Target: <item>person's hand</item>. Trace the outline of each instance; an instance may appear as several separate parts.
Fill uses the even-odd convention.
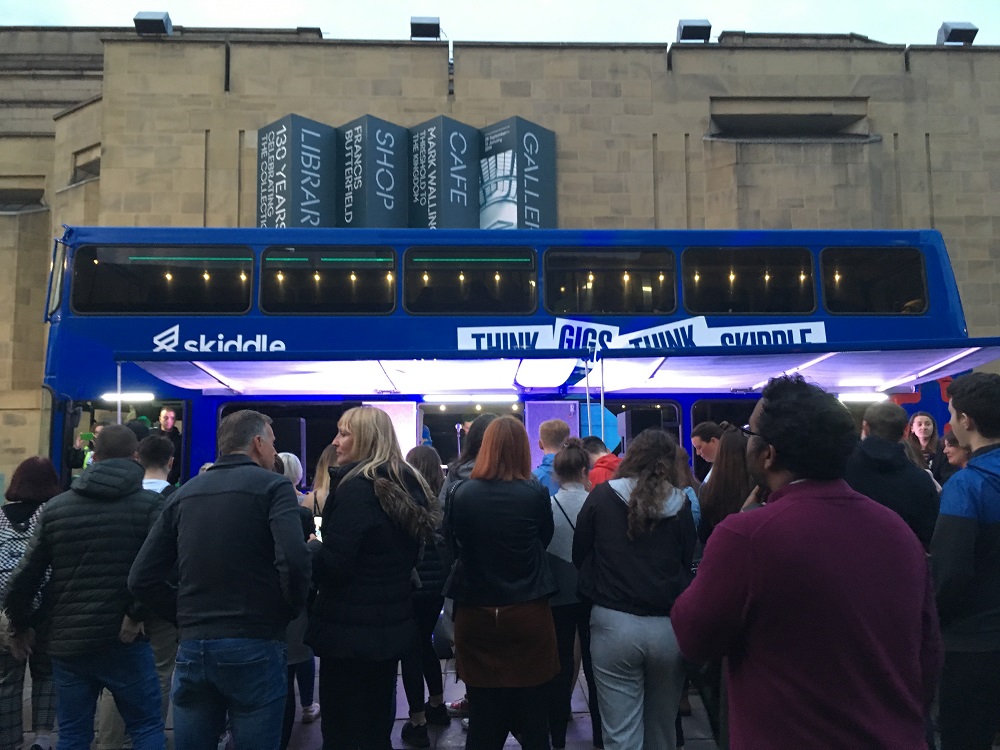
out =
[[[83,444],[81,439],[79,435],[75,438],[74,445],[75,450],[79,450],[82,448]]]
[[[752,507],[763,504],[766,495],[761,485],[756,485],[748,496],[741,508],[742,511]]]
[[[21,661],[26,661],[33,652],[33,648],[35,641],[35,631],[30,628],[25,631],[12,636],[10,642],[10,651],[16,660]]]
[[[123,644],[132,644],[138,636],[144,633],[143,623],[140,621],[135,621],[126,614],[123,619],[119,634],[119,639]]]

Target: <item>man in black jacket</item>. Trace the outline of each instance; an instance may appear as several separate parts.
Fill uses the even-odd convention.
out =
[[[229,712],[236,747],[279,748],[286,691],[286,627],[305,605],[311,571],[293,487],[286,478],[271,471],[276,456],[270,418],[252,410],[233,412],[221,422],[218,433],[219,458],[208,471],[189,480],[173,494],[135,562],[129,578],[129,590],[161,617],[177,622],[180,640],[173,684],[174,730],[177,747],[210,747],[225,730],[225,713]],[[175,568],[179,579],[176,589],[168,583]]]
[[[56,689],[60,747],[87,750],[93,739],[96,700],[101,688],[108,688],[116,700],[136,750],[162,750],[165,742],[164,725],[160,712],[161,693],[150,644],[140,636],[146,613],[125,587],[129,569],[162,507],[161,495],[142,489],[143,469],[134,459],[138,445],[134,432],[122,425],[109,425],[95,439],[94,463],[73,482],[70,490],[48,501],[26,554],[12,578],[5,604],[15,634],[10,648],[15,655],[29,653],[34,637],[29,621],[36,592],[42,587],[42,611],[46,614],[44,632],[38,635],[48,640]]]
[[[900,406],[889,400],[871,404],[865,411],[862,424],[862,441],[858,444],[849,460],[844,478],[854,490],[895,511],[912,529],[925,548],[929,548],[939,510],[939,496],[930,475],[907,459],[904,446],[900,443],[908,422],[907,412]]]

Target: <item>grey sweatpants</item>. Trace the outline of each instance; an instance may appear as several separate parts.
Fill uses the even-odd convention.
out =
[[[669,617],[643,617],[594,605],[591,616],[591,650],[606,750],[676,750],[675,724],[684,678],[683,662]]]

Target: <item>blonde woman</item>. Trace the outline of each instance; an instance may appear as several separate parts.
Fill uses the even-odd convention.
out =
[[[319,458],[313,482],[313,489],[302,498],[301,504],[310,508],[315,516],[321,517],[330,487],[330,468],[337,466],[336,453],[336,446],[332,443],[324,449]]]
[[[399,659],[416,645],[417,630],[411,600],[411,573],[417,563],[421,543],[430,540],[441,518],[426,482],[402,457],[390,416],[376,407],[358,407],[345,411],[338,424],[338,433],[333,442],[338,467],[331,472],[328,500],[323,509],[324,540],[310,542],[318,591],[307,639],[321,659],[319,683],[323,745],[327,750],[389,747],[394,718],[393,696]]]

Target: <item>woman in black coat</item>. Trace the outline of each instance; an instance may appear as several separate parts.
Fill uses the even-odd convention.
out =
[[[393,695],[399,659],[413,647],[417,634],[411,601],[412,575],[422,542],[429,540],[440,519],[426,483],[403,459],[389,415],[375,407],[350,408],[340,419],[335,439],[338,467],[331,470],[331,489],[323,513],[323,542],[310,542],[318,594],[311,612],[308,641],[321,659],[319,685],[324,750],[387,750],[394,721]]]
[[[519,742],[525,750],[548,750],[548,684],[560,670],[549,598],[559,589],[547,562],[546,547],[552,538],[554,526],[548,491],[532,477],[529,443],[524,427],[515,417],[503,416],[489,424],[470,479],[452,486],[446,503],[445,536],[457,561],[444,593],[455,600],[455,644],[457,669],[467,688],[470,723],[466,746],[478,750],[501,750],[509,732],[519,731]]]

